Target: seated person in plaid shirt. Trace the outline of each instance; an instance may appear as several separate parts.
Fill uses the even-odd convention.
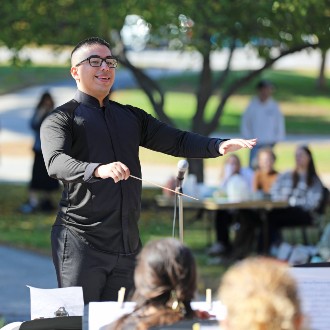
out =
[[[280,244],[280,236],[275,237],[279,228],[286,227],[312,224],[314,220],[314,215],[320,204],[323,192],[323,186],[321,181],[316,172],[312,155],[310,149],[306,146],[298,146],[295,153],[295,166],[294,170],[280,174],[270,190],[272,200],[288,200],[289,207],[281,209],[275,209],[270,212],[268,216],[269,224],[269,243]]]

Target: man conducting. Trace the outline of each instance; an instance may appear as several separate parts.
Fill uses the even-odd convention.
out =
[[[109,100],[110,90],[114,82],[117,60],[113,57],[108,43],[96,36],[82,41],[73,49],[71,56],[71,74],[77,85],[77,92],[72,100],[54,110],[45,120],[41,129],[42,150],[46,166],[50,176],[63,182],[63,191],[51,236],[53,258],[59,287],[82,286],[85,304],[94,301],[109,301],[117,299],[118,290],[124,286],[128,293],[133,287],[133,274],[136,256],[141,248],[138,226],[142,186],[140,181],[130,178],[130,174],[141,178],[139,146],[174,156],[194,158],[206,158],[215,157],[244,148],[252,148],[256,143],[256,139],[248,140],[238,139],[224,140],[206,137],[173,128],[154,118],[141,109]]]

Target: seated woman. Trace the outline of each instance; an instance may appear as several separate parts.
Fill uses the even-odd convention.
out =
[[[262,257],[248,258],[236,264],[227,270],[222,279],[219,290],[219,300],[224,304],[227,309],[226,318],[221,321],[221,329],[226,330],[243,330],[247,329],[252,330],[298,330],[302,329],[303,318],[300,300],[295,279],[290,275],[288,266],[284,263],[273,259]]]
[[[269,239],[270,243],[280,243],[280,237],[275,237],[279,228],[286,227],[313,224],[313,213],[319,206],[322,199],[323,190],[323,186],[316,172],[311,151],[307,146],[298,146],[295,153],[295,166],[294,170],[286,172],[278,176],[271,189],[271,196],[272,200],[288,200],[289,207],[281,209],[275,209],[268,213],[268,217]]]
[[[114,329],[119,330],[125,329],[134,330],[142,330],[157,326],[168,325],[187,319],[192,319],[196,317],[204,318],[208,316],[208,312],[193,311],[190,304],[194,296],[197,287],[196,268],[195,260],[191,251],[177,240],[172,238],[166,238],[157,240],[151,241],[145,245],[138,257],[137,264],[134,275],[135,291],[133,299],[136,303],[136,307],[132,313],[123,316],[113,323],[108,326],[108,330]]]
[[[275,153],[273,152],[272,148],[263,148],[258,151],[256,159],[256,170],[253,177],[252,189],[254,194],[254,198],[259,199],[270,199],[270,191],[272,186],[277,179],[278,173],[275,169],[274,166],[276,159]],[[257,227],[261,227],[262,223],[260,217],[260,213],[254,212],[253,217],[254,215],[255,232]],[[260,229],[259,233],[259,237],[257,247],[258,254],[259,253],[263,252],[262,233]]]
[[[257,168],[254,173],[252,187],[254,193],[263,198],[269,196],[271,188],[277,177],[278,173],[275,169],[274,166],[276,158],[275,154],[271,148],[264,148],[260,149],[257,155]]]
[[[250,199],[253,171],[249,168],[242,168],[240,160],[238,156],[233,154],[226,159],[223,178],[221,183],[219,191],[228,197],[228,199],[234,201]],[[231,210],[217,210],[215,218],[216,241],[208,251],[209,256],[228,256],[232,254],[233,247],[229,237],[229,229],[231,224],[236,220],[240,220],[245,217],[248,217],[249,211],[247,210],[241,210],[238,212]]]

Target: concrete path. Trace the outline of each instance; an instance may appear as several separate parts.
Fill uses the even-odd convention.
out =
[[[0,245],[0,317],[3,317],[7,323],[18,321],[25,321],[30,319],[30,293],[27,285],[40,288],[57,288],[57,282],[54,267],[52,263],[51,258],[19,249],[12,248]]]

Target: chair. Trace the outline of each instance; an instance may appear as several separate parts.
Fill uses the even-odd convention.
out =
[[[301,226],[303,241],[305,245],[308,245],[309,241],[307,235],[307,228],[310,227],[316,228],[318,231],[318,240],[321,236],[323,230],[325,226],[325,218],[327,207],[329,203],[329,197],[330,193],[328,189],[325,187],[323,187],[323,192],[319,207],[315,210],[314,220],[312,224],[307,226]]]

